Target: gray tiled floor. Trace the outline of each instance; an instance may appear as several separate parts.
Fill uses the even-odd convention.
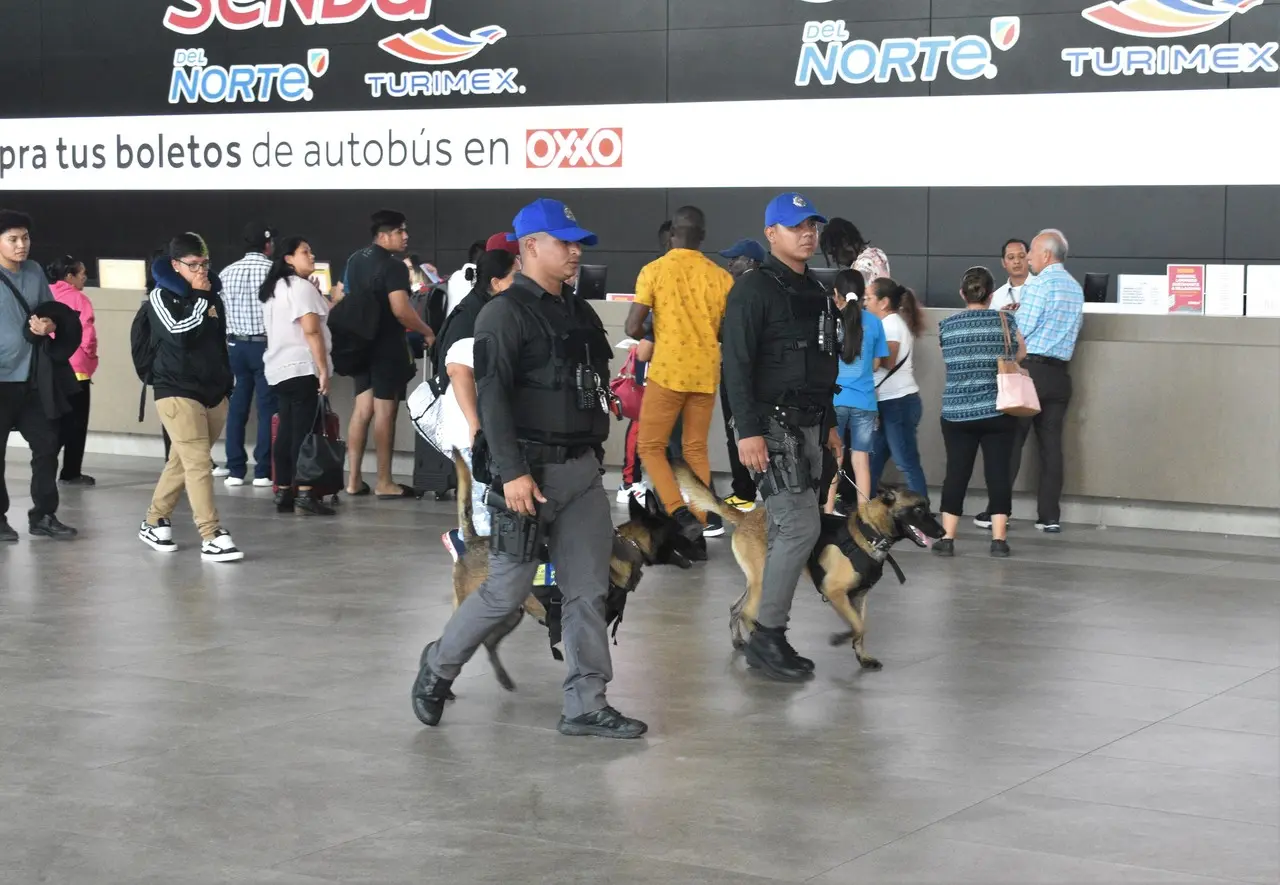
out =
[[[740,584],[724,540],[711,542],[712,562],[691,572],[650,569],[619,634],[613,702],[652,723],[646,742],[573,741],[556,735],[559,672],[535,626],[521,627],[504,652],[521,690],[503,694],[480,660],[467,669],[440,730],[421,729],[406,699],[419,649],[449,617],[448,559],[436,538],[452,519],[451,504],[346,502],[337,521],[275,517],[262,490],[219,491],[225,521],[250,558],[237,566],[202,565],[185,516],[177,528],[188,549],[167,559],[144,549],[133,536],[159,465],[141,460],[97,458],[98,489],[66,493],[62,516],[85,531],[75,545],[24,541],[0,553],[0,882],[74,883],[638,883],[1277,882],[1280,867],[1280,544],[1270,541],[1075,527],[1056,539],[1016,526],[1012,561],[990,561],[976,531],[966,531],[954,562],[902,550],[908,586],[886,583],[872,596],[870,648],[886,662],[883,673],[860,674],[849,651],[826,646],[836,620],[806,588],[797,597],[793,641],[818,659],[818,680],[795,688],[755,679],[728,647],[726,611]],[[10,488],[21,494],[27,473],[17,451],[8,466]],[[14,497],[16,523],[29,501]]]

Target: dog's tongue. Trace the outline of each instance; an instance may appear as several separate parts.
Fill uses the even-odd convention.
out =
[[[908,530],[913,534],[913,537],[920,541],[926,549],[931,549],[935,541],[913,526],[908,526]]]

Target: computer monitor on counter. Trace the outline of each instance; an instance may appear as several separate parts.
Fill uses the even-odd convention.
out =
[[[601,265],[580,265],[576,293],[579,297],[588,300],[605,300],[607,292],[607,266]]]

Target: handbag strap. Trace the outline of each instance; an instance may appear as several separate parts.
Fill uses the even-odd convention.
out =
[[[897,373],[909,358],[910,354],[908,352],[908,355],[898,362],[886,375],[883,379],[875,385],[875,389],[879,390],[881,386],[889,380],[893,375]]]
[[[0,279],[22,306],[29,317],[34,313],[33,309],[6,274],[0,273]]]
[[[1004,358],[1011,361],[1014,360],[1015,354],[1012,343],[1011,333],[1008,322],[1007,313],[1004,311],[998,311],[1002,327],[1005,346],[1005,351]]]

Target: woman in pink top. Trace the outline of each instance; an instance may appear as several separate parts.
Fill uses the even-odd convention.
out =
[[[72,410],[60,419],[60,433],[63,456],[60,480],[63,485],[95,486],[94,477],[82,474],[82,464],[89,423],[91,379],[98,366],[97,347],[98,343],[93,305],[83,291],[87,278],[85,264],[71,256],[64,256],[45,268],[55,300],[80,313],[82,331],[81,345],[69,361],[79,382],[79,392],[71,401]]]

